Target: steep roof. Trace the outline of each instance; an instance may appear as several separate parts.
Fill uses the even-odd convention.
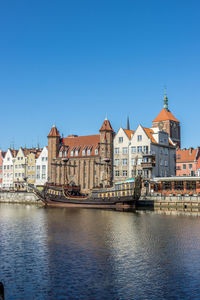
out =
[[[67,155],[64,156],[67,157],[72,157],[71,155],[71,151],[74,151],[78,150],[78,156],[75,155],[75,153],[74,153],[74,157],[82,157],[82,151],[85,150],[90,149],[91,151],[90,156],[94,156],[93,155],[97,156],[97,154],[95,154],[95,149],[98,148],[100,141],[100,135],[90,135],[86,136],[69,136],[65,138],[62,139],[63,143],[63,147],[62,145],[60,151],[67,151]],[[87,156],[87,153],[86,155],[83,156]]]
[[[59,131],[58,130],[55,126],[54,124],[53,127],[51,129],[50,134],[49,132],[48,137],[60,137]]]
[[[177,157],[176,161],[179,162],[193,162],[197,161],[200,155],[200,149],[198,146],[197,149],[192,148],[186,149],[178,149],[176,152],[176,159]]]
[[[111,125],[109,120],[106,118],[103,123],[99,131],[110,131],[114,132],[114,131]]]
[[[179,122],[170,111],[165,109],[166,108],[163,108],[156,118],[152,121],[154,122],[158,122],[162,121],[171,120],[177,122]]]
[[[152,134],[155,132],[150,128],[144,128],[143,126],[143,128],[145,132],[152,142],[157,144],[157,142],[153,136]]]
[[[129,139],[131,139],[131,135],[134,134],[135,131],[126,129],[123,129],[126,134],[127,135]]]

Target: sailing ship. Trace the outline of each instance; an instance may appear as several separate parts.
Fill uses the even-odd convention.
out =
[[[89,194],[85,194],[81,193],[81,188],[73,183],[65,185],[58,185],[47,183],[42,191],[35,187],[34,185],[27,183],[28,186],[34,193],[43,203],[45,206],[66,207],[77,207],[100,208],[114,208],[118,207],[127,208],[134,208],[137,200],[139,199],[141,192],[141,183],[142,181],[140,176],[129,179],[123,182],[118,182],[113,185],[113,187],[105,188],[94,188]]]

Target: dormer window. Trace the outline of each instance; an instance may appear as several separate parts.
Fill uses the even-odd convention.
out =
[[[62,157],[62,151],[59,152],[59,157]],[[43,157],[42,160],[43,162]]]
[[[67,156],[67,151],[66,152],[65,150],[64,155]]]
[[[98,155],[98,149],[96,147],[95,151],[95,155]]]
[[[79,152],[77,149],[75,152],[75,156],[78,156]]]
[[[83,156],[85,156],[85,150],[83,150],[82,153]]]
[[[70,156],[73,156],[74,155],[74,151],[73,150],[70,152]]]
[[[91,150],[89,148],[87,151],[87,155],[90,155],[91,154]]]

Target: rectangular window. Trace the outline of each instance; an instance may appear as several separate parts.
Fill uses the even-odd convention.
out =
[[[125,177],[127,176],[127,170],[123,170],[122,174],[124,178]]]
[[[144,146],[143,149],[144,149],[144,153],[147,154],[148,154],[148,146]]]
[[[78,156],[78,150],[75,151],[75,156]]]
[[[142,175],[142,170],[138,170],[138,175]]]
[[[137,148],[137,152],[140,153],[142,153],[142,146],[138,146]]]
[[[168,161],[165,160],[165,166],[168,166]]]
[[[136,170],[131,170],[131,173],[132,177],[136,176]]]
[[[115,173],[116,178],[117,177],[120,176],[119,170],[116,170]]]
[[[138,135],[137,137],[137,141],[142,141],[142,135]]]
[[[91,150],[89,148],[87,151],[87,155],[90,155],[91,154]]]
[[[127,147],[123,147],[122,152],[123,154],[127,154],[128,152],[128,148]]]
[[[144,157],[143,161],[145,162],[143,163],[148,163],[148,157]]]
[[[132,147],[131,148],[131,153],[136,153],[136,147],[134,146]]]
[[[189,168],[191,171],[192,167],[192,164],[189,164]]]
[[[119,143],[123,143],[123,137],[119,137],[119,141],[118,139]]]
[[[95,155],[98,155],[98,149],[95,149]]]
[[[85,156],[85,150],[83,150],[82,153],[83,156]]]
[[[74,154],[72,150],[70,153],[70,156],[73,156]]]
[[[119,148],[114,148],[114,152],[115,154],[119,154]]]
[[[131,164],[132,166],[135,165],[135,159],[133,157],[131,160]]]
[[[186,164],[183,164],[183,169],[186,169]]]
[[[139,166],[142,162],[142,158],[138,158],[138,164]]]
[[[127,159],[122,159],[122,162],[123,166],[127,166]]]
[[[119,166],[119,159],[115,159],[114,164],[115,162],[115,166]]]

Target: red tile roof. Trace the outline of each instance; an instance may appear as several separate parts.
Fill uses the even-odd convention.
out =
[[[156,118],[152,121],[154,122],[158,122],[167,120],[171,120],[177,122],[179,122],[173,115],[170,111],[165,109],[166,108],[163,108]]]
[[[49,132],[48,137],[60,137],[59,131],[58,130],[55,126],[55,124],[51,129],[50,134]]]
[[[135,131],[126,129],[123,129],[126,134],[127,135],[130,140],[133,133],[134,134]]]
[[[145,132],[152,142],[157,144],[157,142],[153,136],[151,135],[155,132],[153,130],[149,128],[144,128],[143,126],[143,128]]]
[[[188,149],[178,149],[176,152],[177,162],[192,162],[197,161],[200,156],[200,149],[198,146],[197,149],[192,148]]]
[[[114,131],[111,125],[109,120],[105,119],[100,129],[100,131],[110,131],[114,132]]]
[[[90,135],[86,136],[69,136],[65,138],[63,138],[63,145],[60,150],[61,151],[66,151],[67,149],[67,155],[64,156],[71,157],[73,156],[70,155],[72,150],[74,153],[73,157],[77,157],[87,156],[87,150],[90,149],[91,151],[90,155],[88,156],[96,156],[100,155],[95,154],[95,150],[96,148],[98,149],[100,141],[100,135]],[[84,155],[82,155],[82,151],[85,150],[86,150],[86,154]],[[75,151],[78,150],[78,156],[75,155]]]

